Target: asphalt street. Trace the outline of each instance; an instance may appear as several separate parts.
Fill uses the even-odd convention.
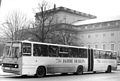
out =
[[[79,75],[69,74],[63,75],[59,74],[55,75],[49,75],[45,77],[41,78],[37,78],[33,76],[17,76],[13,74],[1,72],[3,71],[1,69],[0,74],[0,81],[120,81],[120,66],[118,66],[118,70],[116,71],[111,72],[113,73],[106,73],[102,72],[92,73],[84,73],[83,75]]]

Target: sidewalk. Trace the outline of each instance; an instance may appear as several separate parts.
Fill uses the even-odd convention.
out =
[[[10,73],[6,73],[2,71],[1,66],[0,67],[0,76],[5,76],[14,75]],[[117,66],[117,71],[120,71],[120,65]]]

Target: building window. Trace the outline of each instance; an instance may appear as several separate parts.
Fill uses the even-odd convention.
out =
[[[85,46],[84,43],[80,43],[80,46],[84,47]]]
[[[105,44],[103,44],[103,50],[107,49],[106,48]]]
[[[88,49],[89,48],[92,46],[88,45]]]
[[[107,35],[104,33],[103,36],[104,37]]]
[[[95,45],[95,48],[98,48],[98,45]]]
[[[88,39],[89,38],[92,36],[88,35]]]
[[[96,34],[95,37],[98,37],[98,34]]]
[[[103,21],[102,26],[107,26],[107,24],[108,23],[104,22]]]
[[[115,46],[114,44],[111,44],[111,50],[114,50]]]
[[[84,38],[84,35],[79,36],[82,38]]]
[[[111,33],[111,36],[114,36],[114,33]]]
[[[119,25],[119,22],[116,22],[116,25]]]

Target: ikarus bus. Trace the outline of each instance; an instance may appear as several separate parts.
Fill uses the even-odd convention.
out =
[[[2,68],[4,72],[12,73],[20,75],[34,75],[38,77],[43,77],[48,74],[51,73],[67,73],[82,74],[85,72],[92,72],[103,71],[109,73],[113,70],[116,70],[117,68],[117,61],[116,56],[117,58],[117,52],[112,51],[108,50],[104,50],[88,48],[84,47],[74,46],[65,45],[55,44],[46,43],[27,41],[18,41],[14,42],[8,42],[5,47],[2,62]]]

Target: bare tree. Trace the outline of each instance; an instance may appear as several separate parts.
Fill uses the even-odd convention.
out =
[[[27,24],[27,17],[25,15],[18,11],[14,11],[10,14],[7,15],[9,16],[7,16],[5,21],[2,25],[3,27],[3,31],[6,37],[10,39],[11,40],[20,40],[23,35],[21,34],[23,33],[18,31],[21,30],[25,28]]]
[[[73,35],[74,34],[69,31],[63,29],[66,29],[66,27],[70,29],[72,28],[67,26],[71,26],[66,24],[68,23],[65,22],[64,26],[61,24],[64,24],[60,22],[56,14],[56,8],[54,4],[54,8],[50,9],[49,3],[43,0],[42,3],[38,3],[38,5],[37,9],[39,12],[40,13],[36,13],[35,18],[36,16],[36,20],[35,25],[33,22],[32,24],[32,28],[29,29],[30,34],[34,36],[32,39],[32,40],[42,42],[58,43],[61,44],[67,44],[71,45],[73,38],[74,40]],[[65,21],[67,20],[62,20]]]
[[[78,40],[77,39],[76,34],[77,36],[77,34],[76,30],[74,30],[72,25],[65,23],[63,25],[62,23],[59,27],[58,25],[58,29],[54,32],[52,36],[54,36],[50,38],[52,38],[52,42],[55,43],[67,45],[76,45],[74,41]]]
[[[37,9],[39,12],[40,13],[36,13],[36,21],[34,25],[33,23],[33,27],[31,31],[29,28],[30,35],[31,34],[38,39],[36,41],[42,42],[46,42],[47,40],[47,38],[50,32],[51,32],[55,29],[53,27],[55,26],[52,26],[54,18],[54,13],[53,12],[49,12],[50,8],[49,10],[50,7],[48,3],[49,2],[47,2],[43,0],[42,3],[38,3],[38,5]]]

